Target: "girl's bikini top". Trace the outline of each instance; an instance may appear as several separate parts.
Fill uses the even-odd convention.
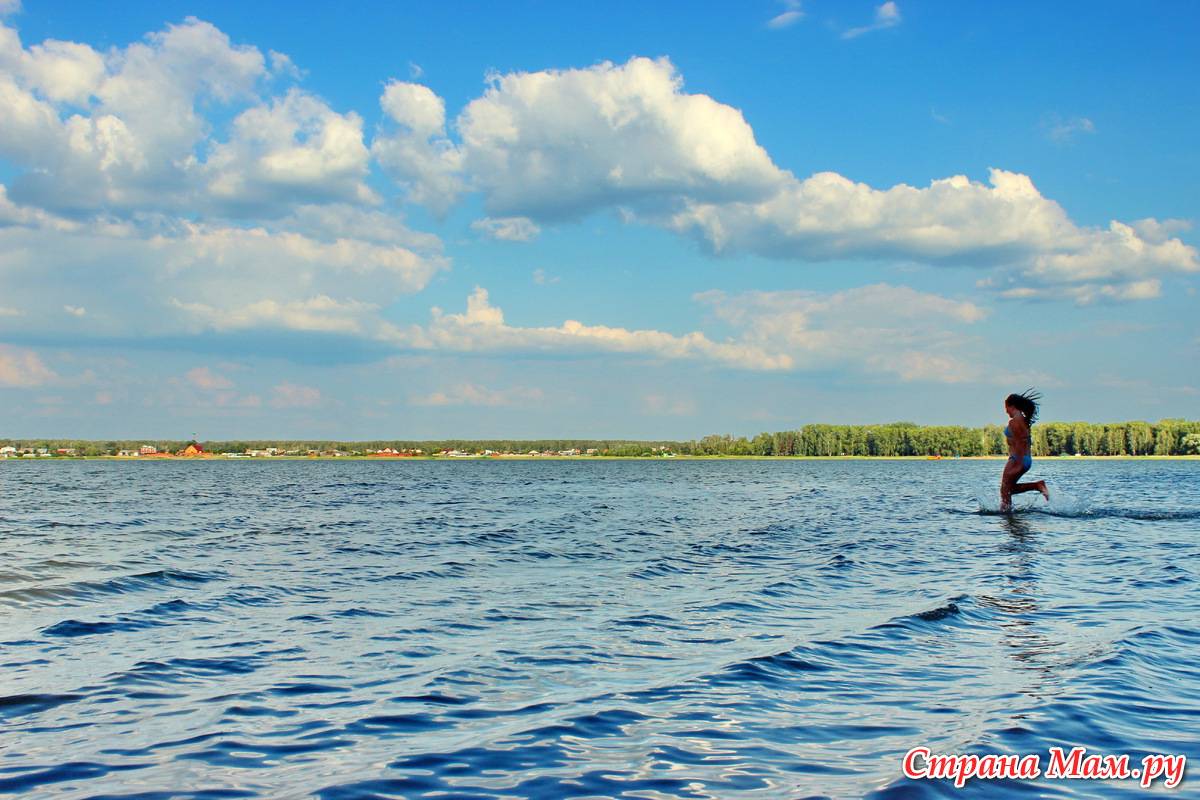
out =
[[[1009,426],[1008,428],[1007,424],[1003,431],[1006,438],[1012,438],[1012,435],[1010,433]],[[1031,441],[1031,434],[1023,438]]]

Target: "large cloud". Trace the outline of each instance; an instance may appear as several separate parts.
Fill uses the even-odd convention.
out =
[[[708,97],[683,93],[681,79],[669,61],[637,58],[622,66],[604,64],[588,69],[510,75],[496,78],[487,93],[467,106],[458,121],[473,182],[485,191],[487,208],[498,215],[557,220],[605,206],[656,204],[682,196],[701,201],[724,202],[762,197],[778,182],[779,173],[739,112]]]
[[[267,74],[263,58],[255,49],[231,47],[227,37],[207,23],[191,20],[123,49],[101,55],[85,45],[51,41],[23,50],[13,29],[0,30],[0,90],[4,95],[0,107],[0,152],[31,170],[14,182],[11,195],[20,202],[67,213],[130,211],[147,204],[159,208],[170,199],[180,202],[188,193],[196,167],[196,148],[206,134],[207,123],[196,107],[201,98],[224,102],[251,96],[257,82]]]
[[[366,185],[371,159],[358,114],[334,112],[321,98],[279,84],[293,71],[286,57],[236,45],[209,23],[188,19],[127,47],[101,53],[84,44],[51,41],[25,48],[14,30],[0,24],[0,158],[24,172],[0,191],[0,266],[5,287],[0,332],[13,336],[174,337],[185,334],[260,329],[314,331],[372,338],[384,325],[377,312],[401,295],[420,291],[447,263],[438,237],[408,230],[399,215],[379,210],[381,199]],[[211,120],[230,120],[215,130]]]
[[[363,183],[369,168],[369,151],[363,141],[362,120],[355,114],[336,114],[322,101],[293,89],[284,98],[247,110],[234,121],[234,135],[229,142],[215,145],[203,171],[209,176],[207,192],[215,207],[233,215],[285,212],[302,203],[347,202],[375,206],[382,200]]]
[[[411,179],[424,173],[441,176],[462,166],[473,185],[484,193],[487,212],[499,217],[527,217],[545,221],[569,219],[614,206],[658,206],[684,197],[711,202],[765,197],[779,181],[779,171],[756,141],[741,113],[706,96],[682,93],[682,80],[668,60],[634,59],[623,65],[601,64],[591,68],[495,76],[486,94],[468,104],[456,121],[462,148],[453,148],[444,141],[440,106],[424,87],[389,85],[383,104],[408,133],[375,146],[381,158],[392,159],[403,143]]]
[[[832,173],[820,173],[802,181],[788,178],[770,200],[753,203],[690,203],[687,209],[657,222],[700,237],[718,252],[748,251],[773,257],[812,261],[860,257],[906,259],[943,265],[999,268],[1000,277],[986,285],[1007,284],[1007,296],[1049,296],[1057,293],[1079,298],[1099,293],[1120,300],[1150,295],[1147,282],[1169,274],[1200,271],[1200,259],[1195,248],[1161,234],[1163,225],[1152,219],[1137,223],[1142,235],[1132,226],[1113,221],[1108,230],[1077,227],[1058,204],[1042,196],[1027,176],[994,169],[988,186],[960,176],[938,181],[923,189],[901,185],[882,192]]]
[[[430,187],[411,191],[414,199],[430,193],[443,208],[458,171],[479,191],[490,214],[531,226],[584,217],[605,209],[621,208],[627,219],[662,226],[697,238],[717,253],[747,252],[803,262],[864,258],[912,260],[932,264],[992,269],[997,274],[983,283],[1011,298],[1136,299],[1154,295],[1161,277],[1200,270],[1198,251],[1176,239],[1146,232],[1163,226],[1155,220],[1112,224],[1106,229],[1078,227],[1057,202],[1042,196],[1028,176],[993,168],[988,185],[959,176],[936,180],[923,189],[902,184],[882,191],[827,171],[802,180],[772,164],[740,112],[705,96],[684,93],[679,75],[669,61],[635,58],[624,65],[496,76],[483,96],[471,102],[456,119],[462,145],[455,147],[446,139],[442,104],[426,89],[406,84],[389,86],[384,102],[405,131],[375,147],[379,157],[405,152],[406,178],[419,184],[429,175]]]
[[[72,216],[175,210],[277,216],[300,204],[337,200],[368,204],[380,201],[364,184],[370,154],[363,140],[361,119],[355,114],[337,114],[319,99],[295,89],[276,99],[264,99],[260,93],[266,82],[286,72],[286,59],[272,58],[273,70],[257,48],[232,45],[227,35],[206,22],[190,19],[127,47],[101,54],[84,44],[50,41],[24,49],[14,29],[0,26],[0,155],[27,170],[11,184],[13,201]],[[238,111],[227,142],[216,140],[206,115],[209,105]]]

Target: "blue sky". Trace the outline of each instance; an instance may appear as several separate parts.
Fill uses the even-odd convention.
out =
[[[1045,394],[1044,419],[1099,422],[1200,416],[1200,234],[1200,61],[1193,40],[1200,13],[1193,2],[1000,3],[763,1],[740,3],[364,3],[129,2],[0,2],[0,437],[207,439],[688,438],[792,429],[810,423],[1002,423],[1002,397],[1035,385]]]

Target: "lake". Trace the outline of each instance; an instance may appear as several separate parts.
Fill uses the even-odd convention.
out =
[[[1047,478],[1053,496],[1020,495],[1015,515],[993,514],[1002,460],[869,460],[15,461],[0,462],[0,791],[32,798],[653,798],[1142,797],[1136,778],[976,777],[965,782],[905,773],[906,753],[923,746],[931,754],[1036,756],[1044,774],[1053,751],[1122,756],[1136,769],[1149,754],[1200,758],[1200,585],[1200,460],[1038,459],[1030,476]],[[1195,796],[1185,776],[1174,794]]]

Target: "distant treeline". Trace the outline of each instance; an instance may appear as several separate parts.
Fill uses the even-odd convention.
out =
[[[1008,452],[1002,427],[992,425],[976,428],[957,426],[922,426],[902,422],[877,425],[807,425],[799,430],[760,434],[750,440],[725,436],[710,436],[688,445],[693,454],[795,456],[968,456],[1003,455]],[[1032,451],[1035,456],[1085,455],[1200,455],[1200,422],[1168,418],[1157,423],[1135,422],[1104,424],[1054,422],[1037,424],[1032,427]]]
[[[706,456],[963,456],[1004,455],[1007,451],[1002,429],[993,425],[976,428],[957,426],[919,426],[913,423],[900,422],[874,425],[807,425],[797,430],[760,434],[752,438],[723,435],[706,436],[697,441],[561,440],[458,440],[426,441],[384,440],[352,443],[322,440],[199,442],[205,451],[220,454],[275,450],[282,454],[334,453],[344,455],[361,455],[386,449],[433,454],[450,450],[468,453],[492,452],[510,454],[579,452],[621,457],[660,456],[664,454]],[[1157,423],[1131,422],[1109,424],[1040,422],[1032,427],[1034,456],[1087,455],[1200,455],[1200,422],[1168,418]],[[115,455],[123,451],[136,451],[141,445],[153,445],[160,451],[180,451],[192,442],[185,440],[132,440],[107,442],[45,439],[25,440],[0,439],[0,447],[40,450],[53,454],[67,449],[77,456]]]

